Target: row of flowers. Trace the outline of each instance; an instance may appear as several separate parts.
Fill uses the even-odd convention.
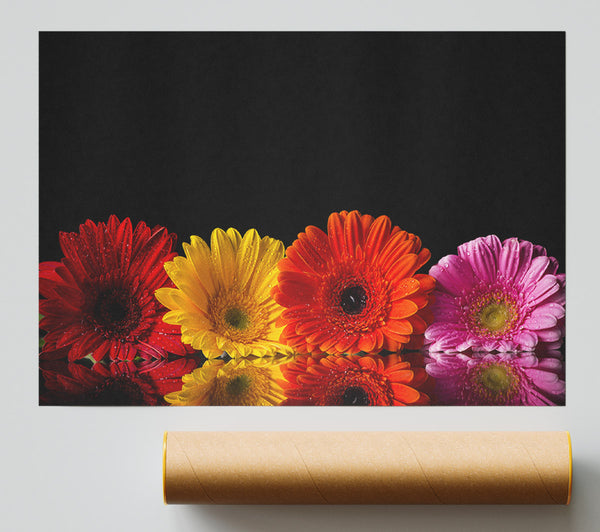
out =
[[[287,391],[280,401],[289,404],[322,404],[314,398],[305,403],[280,382],[290,382],[291,368],[306,363],[300,382],[323,366],[354,364],[395,365],[393,357],[380,355],[427,347],[434,361],[428,364],[430,379],[459,374],[460,367],[485,366],[493,356],[523,370],[535,355],[517,355],[513,352],[558,349],[564,336],[565,276],[558,273],[558,262],[542,247],[513,237],[502,242],[495,236],[481,237],[459,246],[457,254],[444,257],[427,274],[418,272],[431,256],[418,237],[392,225],[390,219],[343,211],[329,215],[326,232],[310,225],[286,251],[282,242],[250,230],[243,235],[234,229],[212,231],[210,245],[196,235],[183,245],[184,257],[175,254],[176,237],[161,226],[150,228],[142,221],[134,228],[129,220],[111,216],[107,223],[84,222],[77,233],[59,233],[64,259],[40,264],[40,328],[44,333],[40,361],[45,387],[52,392],[79,386],[105,387],[107,379],[131,382],[136,378],[155,383],[154,373],[160,375],[160,389],[171,404],[188,404],[189,383],[204,382],[242,364],[255,369],[259,366],[239,358],[265,358],[264,368],[277,368],[282,374],[271,379]],[[502,383],[519,372],[486,370],[482,379]],[[431,400],[425,391],[417,391],[420,398],[408,403],[400,397],[387,404],[426,404]],[[176,376],[180,395],[163,388],[170,376]],[[200,368],[195,353],[209,359]],[[557,362],[547,362],[558,376]],[[427,374],[410,366],[413,375]],[[368,404],[383,404],[372,396]],[[412,364],[405,355],[400,364]]]
[[[464,354],[428,353],[427,357],[418,352],[383,355],[310,355],[205,359],[195,355],[166,360],[112,362],[109,366],[92,362],[42,361],[41,369],[45,386],[40,396],[41,404],[76,405],[170,405],[255,406],[285,405],[356,406],[453,405],[563,405],[565,397],[564,368],[560,352],[500,353],[472,356]]]

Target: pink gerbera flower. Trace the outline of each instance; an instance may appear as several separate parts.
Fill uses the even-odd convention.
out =
[[[556,348],[564,335],[565,299],[565,275],[557,274],[558,262],[554,257],[548,257],[545,248],[512,237],[502,242],[494,234],[465,243],[458,248],[458,255],[448,255],[431,268],[430,273],[437,281],[433,308],[434,322],[427,330],[425,336],[432,351],[455,350],[495,351],[532,350],[538,343]]]
[[[430,362],[426,366],[427,373],[435,379],[435,394],[438,403],[446,405],[522,405],[535,406],[564,404],[565,390],[565,381],[562,377],[563,365],[560,359],[550,356],[539,358],[532,353],[502,353],[473,355],[437,353],[430,352]]]

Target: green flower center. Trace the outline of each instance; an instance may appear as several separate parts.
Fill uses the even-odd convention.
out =
[[[468,404],[501,405],[510,404],[514,401],[520,392],[523,382],[522,377],[517,368],[507,363],[499,362],[484,362],[474,367],[468,371],[465,381],[462,385],[462,390],[461,394]]]
[[[481,327],[490,331],[491,332],[497,332],[505,329],[508,324],[512,321],[512,313],[506,304],[503,303],[493,302],[482,308],[479,314],[479,322]]]
[[[227,309],[224,318],[227,324],[236,329],[241,330],[247,329],[250,325],[250,319],[247,313],[240,309],[235,307]]]
[[[462,308],[465,324],[470,333],[481,337],[494,338],[510,338],[522,323],[525,317],[524,310],[520,302],[519,295],[512,287],[507,287],[500,284],[494,286],[483,282],[458,302]]]
[[[252,380],[250,376],[246,374],[242,374],[236,376],[229,381],[226,386],[226,393],[232,396],[238,397],[244,394],[250,387],[252,383]]]

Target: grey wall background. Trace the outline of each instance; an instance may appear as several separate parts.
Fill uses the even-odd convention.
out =
[[[0,191],[3,290],[2,299],[2,407],[0,530],[90,531],[119,530],[170,531],[368,530],[473,531],[596,531],[600,520],[600,466],[598,412],[597,300],[600,296],[596,271],[600,257],[597,234],[598,158],[600,106],[597,97],[600,92],[597,56],[600,40],[596,31],[599,8],[588,2],[526,1],[482,2],[464,1],[401,5],[396,2],[305,2],[298,4],[275,2],[184,3],[138,2],[104,2],[97,6],[71,2],[22,2],[16,7],[2,6],[0,45],[2,65]],[[322,409],[199,408],[179,409],[37,407],[36,367],[37,269],[37,30],[122,30],[163,28],[174,30],[298,29],[481,30],[567,30],[567,231],[569,362],[567,381],[567,407],[523,408]],[[163,430],[334,430],[571,430],[574,449],[573,503],[568,507],[310,507],[164,507],[161,492],[161,448]]]

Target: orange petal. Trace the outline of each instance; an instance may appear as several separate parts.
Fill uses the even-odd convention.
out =
[[[411,324],[413,328],[413,334],[423,334],[427,328],[427,324],[424,319],[417,314],[415,314],[407,318]]]
[[[406,255],[405,255],[398,259],[389,270],[389,276],[396,279],[402,278],[411,277],[415,272],[417,268],[417,255],[411,253]]]
[[[393,319],[401,319],[406,318],[414,314],[418,311],[418,306],[414,302],[409,299],[401,299],[403,300],[394,301],[392,302],[389,317]]]
[[[415,274],[414,278],[418,280],[420,284],[423,291],[427,292],[431,290],[435,287],[436,281],[432,276],[425,274]]]
[[[365,253],[367,258],[371,260],[378,256],[381,251],[383,246],[390,236],[391,224],[390,218],[386,216],[379,216],[370,227],[369,230],[365,245]]]
[[[428,262],[431,257],[431,253],[430,252],[427,248],[424,248],[419,252],[418,257],[417,266],[417,270],[421,268],[424,264]]]
[[[412,382],[414,377],[414,372],[410,370],[399,370],[395,371],[386,373],[389,380],[395,382],[400,383],[407,384]]]
[[[413,328],[408,320],[403,320],[389,319],[386,324],[387,329],[395,332],[402,335],[409,335],[413,333]]]
[[[344,244],[345,240],[344,233],[344,221],[346,216],[341,213],[332,213],[328,219],[328,228],[329,244],[334,258],[339,260],[342,256],[344,251]]]
[[[377,342],[377,337],[376,333],[372,332],[364,335],[360,338],[358,345],[361,351],[368,353],[372,353],[375,349]]]
[[[367,369],[376,370],[377,368],[377,364],[373,358],[371,357],[361,357],[358,361],[359,365],[363,368]]]
[[[420,397],[420,392],[410,387],[403,384],[397,383],[391,383],[391,387],[394,393],[395,399],[396,399],[408,404],[416,402]]]
[[[417,279],[413,277],[402,279],[399,282],[395,283],[391,296],[392,301],[401,299],[413,294],[423,287]]]
[[[347,217],[344,224],[344,228],[346,252],[349,256],[354,256],[356,249],[364,247],[364,229],[361,221],[361,217],[358,211],[351,211]]]
[[[427,295],[414,295],[407,299],[415,303],[418,307],[420,309],[424,308],[429,303],[430,297]]]

